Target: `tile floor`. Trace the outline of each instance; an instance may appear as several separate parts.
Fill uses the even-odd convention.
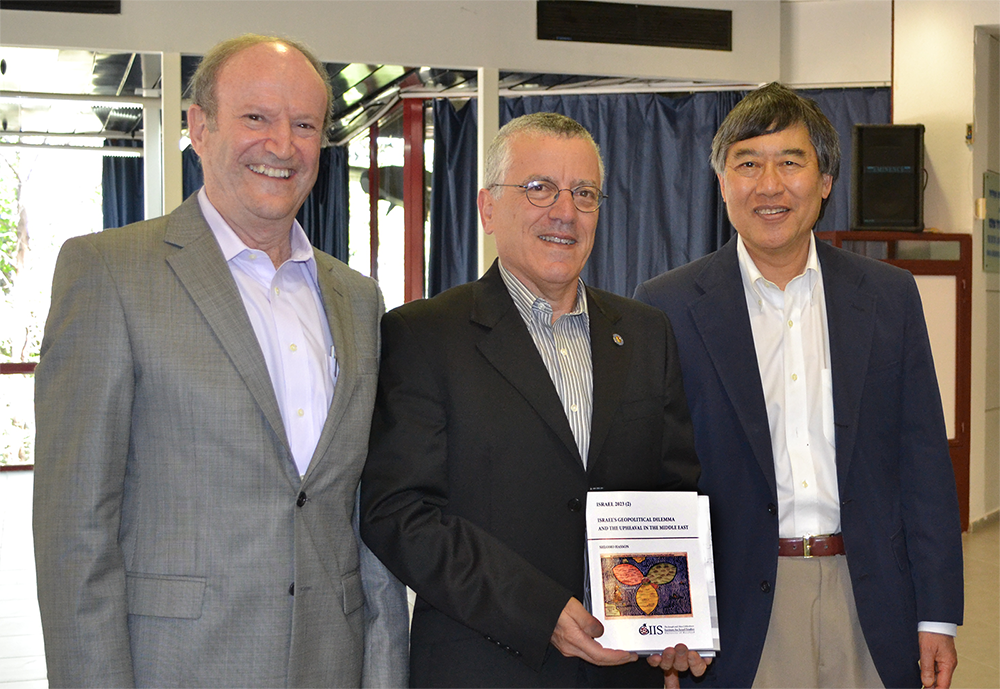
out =
[[[989,524],[982,525],[963,535],[964,550],[965,606],[964,624],[959,628],[956,644],[959,655],[959,663],[952,686],[956,689],[995,689],[1000,687],[1000,521],[994,519]]]
[[[36,599],[35,573],[31,535],[31,494],[34,474],[30,471],[0,471],[0,686],[4,689],[46,689],[47,683],[41,627]]]
[[[35,579],[30,528],[32,473],[28,471],[0,472],[0,689],[43,689],[47,687],[42,638],[36,600]],[[1000,685],[1000,521],[995,520],[964,535],[966,612],[964,625],[960,627],[956,642],[960,660],[953,684],[954,689],[997,689]]]

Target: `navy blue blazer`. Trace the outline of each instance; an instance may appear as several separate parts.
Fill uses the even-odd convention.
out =
[[[963,611],[961,531],[957,495],[939,392],[918,291],[911,275],[903,270],[817,242],[827,305],[834,402],[836,457],[843,536],[860,624],[879,675],[886,687],[919,686],[917,622],[922,621],[961,623]],[[719,251],[639,285],[635,297],[665,311],[674,327],[702,472],[698,488],[711,497],[722,651],[702,681],[709,686],[750,687],[756,673],[769,622],[777,564],[778,515],[772,443],[734,238]]]

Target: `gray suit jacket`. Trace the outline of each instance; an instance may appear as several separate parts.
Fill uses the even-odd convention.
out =
[[[317,251],[319,283],[341,370],[332,405],[308,472],[302,480],[295,469],[266,364],[231,274],[193,196],[168,217],[67,241],[60,254],[36,379],[36,446],[34,528],[38,591],[51,686],[400,686],[406,683],[407,617],[405,590],[357,539],[356,491],[366,454],[377,377],[382,299],[375,283]]]

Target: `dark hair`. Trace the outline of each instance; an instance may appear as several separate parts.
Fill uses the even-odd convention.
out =
[[[831,176],[835,181],[838,177],[841,157],[838,134],[836,130],[814,101],[803,97],[778,82],[772,82],[747,94],[727,116],[713,139],[710,161],[715,172],[720,175],[724,174],[726,160],[730,147],[737,142],[784,130],[799,123],[804,124],[817,155],[820,172]]]
[[[205,111],[208,122],[214,127],[218,104],[215,91],[219,73],[224,65],[233,57],[244,50],[259,44],[274,43],[285,45],[296,50],[309,61],[323,82],[327,97],[327,105],[323,125],[323,140],[326,141],[326,135],[332,123],[332,88],[329,75],[323,63],[303,44],[292,39],[248,33],[219,43],[209,50],[199,64],[189,84],[190,99]]]

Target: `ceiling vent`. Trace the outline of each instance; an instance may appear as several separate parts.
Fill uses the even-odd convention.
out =
[[[732,51],[732,11],[626,3],[559,0],[537,0],[537,38],[541,40],[554,40],[728,51]]]

